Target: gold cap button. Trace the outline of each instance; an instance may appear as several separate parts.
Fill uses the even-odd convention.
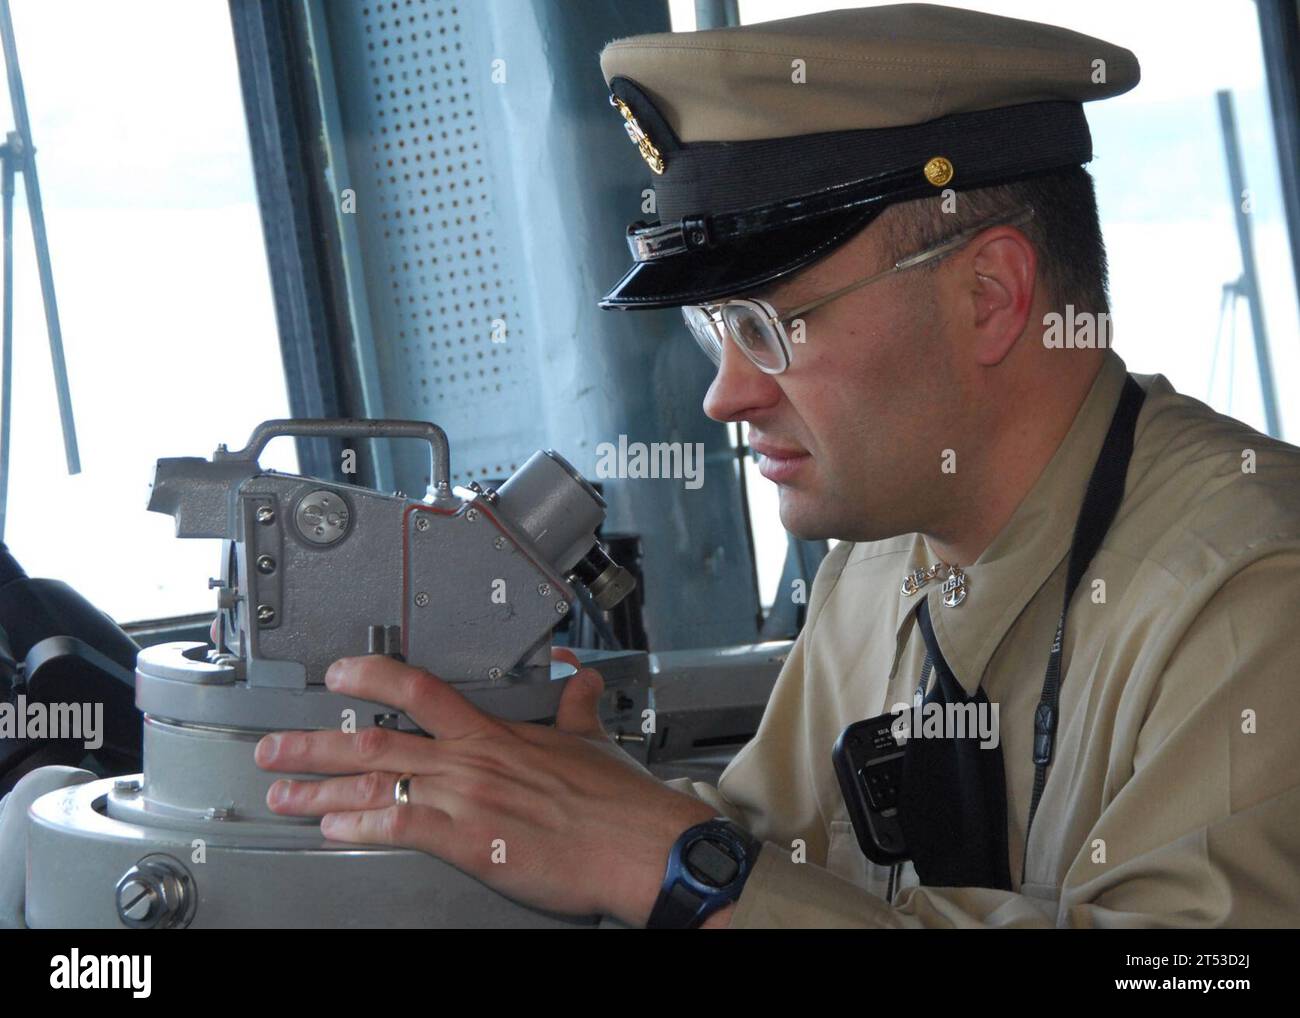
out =
[[[934,156],[926,164],[923,171],[928,182],[937,187],[942,187],[951,181],[955,172],[953,165],[947,158],[940,156]]]

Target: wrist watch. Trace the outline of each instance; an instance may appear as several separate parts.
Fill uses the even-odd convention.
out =
[[[695,929],[713,913],[738,899],[746,880],[754,868],[762,843],[727,818],[718,817],[687,829],[676,841],[670,853],[663,884],[646,925],[647,929]]]

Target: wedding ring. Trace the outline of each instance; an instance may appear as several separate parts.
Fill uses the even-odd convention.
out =
[[[404,805],[409,804],[409,796],[410,782],[413,775],[408,773],[400,776],[395,783],[394,792],[394,800],[397,805]]]

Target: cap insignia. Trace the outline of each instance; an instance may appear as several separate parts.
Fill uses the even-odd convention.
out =
[[[624,119],[624,126],[629,138],[636,144],[642,157],[655,174],[662,174],[664,170],[664,159],[628,106],[624,101],[611,94],[609,103],[616,108]]]

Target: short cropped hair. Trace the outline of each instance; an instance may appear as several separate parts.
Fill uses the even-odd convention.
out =
[[[1020,228],[1037,251],[1039,282],[1046,287],[1054,306],[1073,305],[1078,312],[1109,313],[1107,260],[1092,177],[1084,167],[1076,166],[990,187],[956,192],[954,211],[945,213],[942,194],[897,204],[887,208],[875,222],[882,228],[895,258],[902,258],[920,251],[978,222],[1013,214],[1026,204],[1033,207],[1035,216]]]

